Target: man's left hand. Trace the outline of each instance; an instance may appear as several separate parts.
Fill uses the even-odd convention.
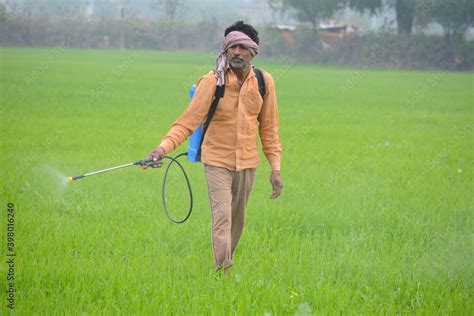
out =
[[[283,186],[280,173],[278,172],[272,172],[270,179],[270,180],[272,187],[272,193],[270,197],[271,199],[275,199],[279,197],[281,193]]]

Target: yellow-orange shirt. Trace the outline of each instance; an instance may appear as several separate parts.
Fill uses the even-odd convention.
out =
[[[280,171],[281,155],[281,144],[278,132],[278,113],[274,81],[270,74],[263,71],[266,89],[263,100],[259,92],[256,76],[252,68],[240,89],[236,75],[229,66],[226,72],[226,80],[225,95],[220,100],[215,113],[205,136],[201,152],[201,159],[203,163],[238,171],[248,168],[255,168],[260,162],[258,151],[258,134],[260,134],[263,151],[273,171]],[[174,123],[171,129],[163,139],[160,145],[167,153],[174,150],[191,135],[201,122],[204,123],[215,93],[216,85],[216,79],[212,71],[199,80],[193,97],[188,108]]]

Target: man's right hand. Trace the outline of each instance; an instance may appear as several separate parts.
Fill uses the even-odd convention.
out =
[[[149,160],[151,160],[155,162],[160,162],[162,157],[166,155],[164,148],[160,147],[158,147],[150,153],[147,157],[146,159]],[[159,168],[163,165],[161,163],[157,163],[152,166],[152,168]],[[149,167],[145,166],[142,166],[143,169],[147,169]]]

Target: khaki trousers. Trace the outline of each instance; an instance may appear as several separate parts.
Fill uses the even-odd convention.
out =
[[[233,265],[233,254],[241,236],[245,221],[245,210],[249,195],[252,189],[255,176],[255,168],[238,171],[233,171],[223,168],[209,165],[205,165],[205,170],[207,181],[209,197],[212,215],[212,243],[216,269],[227,268]]]

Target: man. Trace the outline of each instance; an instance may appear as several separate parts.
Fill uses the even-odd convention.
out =
[[[272,187],[271,199],[275,199],[281,194],[282,182],[280,174],[281,145],[278,133],[278,115],[274,81],[268,73],[263,72],[266,90],[265,96],[261,97],[256,76],[251,64],[252,59],[258,54],[259,48],[258,32],[251,26],[240,21],[226,28],[223,49],[218,57],[215,71],[201,77],[190,105],[174,124],[157,149],[150,153],[148,158],[157,161],[166,154],[174,150],[191,135],[201,122],[204,122],[215,94],[216,86],[225,85],[225,95],[220,100],[203,142],[201,159],[204,164],[212,215],[212,239],[215,267],[219,271],[223,268],[226,275],[233,263],[233,254],[240,238],[244,225],[246,204],[253,185],[256,167],[260,161],[258,150],[258,131],[260,135],[263,150],[272,170],[270,180]]]

